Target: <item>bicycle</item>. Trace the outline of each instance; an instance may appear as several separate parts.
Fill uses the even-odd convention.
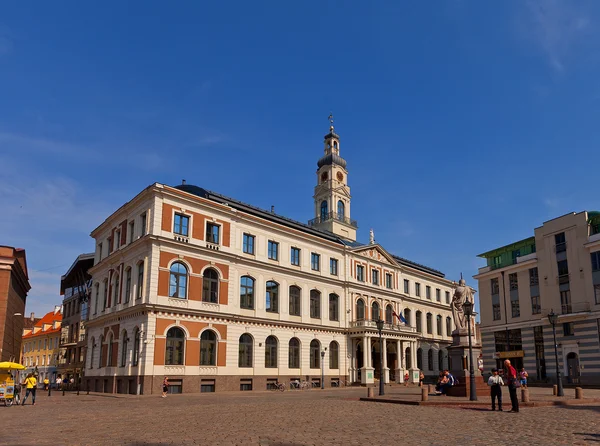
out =
[[[300,385],[300,389],[303,390],[309,389],[311,388],[311,384],[307,381],[302,381]]]
[[[281,392],[285,391],[286,385],[285,387],[285,383],[273,383],[271,386],[271,390],[276,391],[281,391]]]

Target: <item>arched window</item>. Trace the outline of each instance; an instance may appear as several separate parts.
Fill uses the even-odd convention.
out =
[[[296,286],[289,286],[289,315],[301,316],[301,289]]]
[[[140,262],[138,265],[138,273],[137,288],[136,297],[137,299],[141,299],[143,295],[144,270],[144,262]]]
[[[310,346],[310,368],[315,369],[316,367],[316,369],[320,368],[320,345],[319,341],[315,339],[315,340],[311,341]]]
[[[247,309],[254,309],[254,286],[255,282],[253,278],[249,276],[242,276],[240,280],[240,307]]]
[[[121,356],[120,367],[126,367],[128,342],[129,340],[127,336],[127,331],[123,331],[122,334]]]
[[[442,317],[441,315],[437,315],[436,318],[437,334],[438,336],[442,336],[443,332],[442,325]]]
[[[329,319],[332,321],[338,321],[339,319],[339,298],[336,294],[332,293],[329,296]]]
[[[422,348],[418,348],[417,351],[417,367],[419,370],[423,370],[423,353]]]
[[[200,365],[212,366],[216,366],[216,360],[217,338],[216,334],[211,330],[205,330],[202,334],[200,340]]]
[[[446,332],[447,336],[451,336],[452,334],[452,321],[450,317],[447,317],[446,320]]]
[[[296,338],[292,338],[289,343],[288,365],[290,369],[295,368],[300,368],[300,341]]]
[[[266,312],[272,312],[277,313],[278,311],[279,284],[273,281],[268,281],[266,284]]]
[[[406,320],[406,324],[407,326],[411,326],[411,310],[407,308],[405,308],[404,311],[404,319]]]
[[[99,343],[98,344],[100,352],[99,357],[98,364],[98,368],[102,368],[103,366],[103,352],[105,352],[104,339],[102,335],[101,335],[99,339]]]
[[[337,141],[334,141],[333,144],[334,149],[337,149],[338,148],[338,144]]]
[[[113,353],[112,355],[113,349],[113,337],[112,333],[109,333],[108,337],[107,352],[107,359],[106,366],[111,368],[114,364],[113,363]]]
[[[252,367],[253,359],[253,338],[247,333],[240,336],[239,343],[239,361],[238,363],[239,367]]]
[[[444,368],[443,364],[444,354],[442,350],[439,350],[438,353],[438,370],[442,371]]]
[[[311,290],[310,293],[310,317],[313,318],[319,318],[321,317],[320,313],[321,305],[321,293],[317,290]]]
[[[125,296],[124,303],[128,303],[131,299],[132,276],[132,271],[131,267],[128,267],[125,271],[125,278],[126,282],[125,283]]]
[[[265,368],[276,368],[278,360],[278,352],[277,350],[278,346],[278,342],[276,336],[268,336],[265,342]]]
[[[345,205],[342,200],[339,200],[337,204],[337,210],[338,220],[343,220],[345,215]]]
[[[185,299],[187,296],[187,277],[188,271],[186,267],[183,263],[178,262],[174,262],[171,266],[170,271],[170,276],[169,297],[172,297]]]
[[[430,349],[428,351],[428,369],[429,371],[433,371],[434,370],[433,355],[433,351],[434,350]]]
[[[393,324],[393,310],[391,305],[387,305],[386,307],[385,318],[385,322],[388,324]]]
[[[94,337],[91,338],[90,347],[90,356],[89,367],[90,369],[93,368],[95,351],[96,348],[95,339]]]
[[[219,277],[217,271],[211,268],[207,268],[204,272],[203,277],[203,288],[202,301],[207,302],[214,303],[218,303],[218,299]]]
[[[321,221],[326,221],[328,218],[328,204],[326,200],[321,201],[320,212]]]
[[[365,304],[363,300],[362,299],[358,299],[356,305],[356,316],[357,320],[364,320],[365,318]]]
[[[379,305],[376,301],[372,303],[371,314],[371,320],[376,321],[380,319],[380,309]]]
[[[103,311],[107,308],[108,304],[108,281],[106,278],[103,282]]]
[[[112,302],[113,306],[116,306],[118,302],[120,285],[120,275],[115,273],[115,275],[113,283],[113,300]]]
[[[427,334],[433,334],[432,323],[432,315],[431,313],[427,313],[426,318],[427,330]]]
[[[416,314],[416,331],[420,333],[422,333],[422,313],[421,311],[417,311]]]
[[[132,366],[137,366],[139,361],[140,345],[141,340],[140,338],[141,336],[140,329],[136,327],[134,331],[134,343],[132,355]]]
[[[185,334],[183,330],[177,327],[172,327],[167,331],[166,346],[165,365],[184,365],[184,354]]]
[[[412,368],[411,350],[408,346],[405,350],[405,365],[406,369],[408,369]]]
[[[329,368],[332,369],[338,369],[339,367],[339,345],[336,341],[332,341],[329,346]]]

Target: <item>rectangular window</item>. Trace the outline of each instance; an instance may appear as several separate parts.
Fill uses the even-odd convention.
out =
[[[240,382],[240,391],[252,391],[252,379],[241,379]]]
[[[447,291],[445,293],[445,300],[446,304],[450,304],[450,293],[451,292]]]
[[[514,318],[520,317],[520,309],[519,300],[517,299],[515,300],[511,300],[511,304],[512,316]]]
[[[201,380],[201,393],[210,393],[215,392],[215,380],[203,380],[205,379]]]
[[[173,233],[181,235],[187,237],[189,232],[189,216],[175,213]]]
[[[561,306],[562,314],[568,314],[572,312],[571,299],[570,290],[569,290],[560,291]]]
[[[311,269],[315,271],[319,271],[320,269],[320,255],[316,253],[311,253]]]
[[[121,230],[117,230],[115,236],[115,251],[117,248],[118,250],[120,246],[121,236]]]
[[[532,312],[532,314],[541,314],[540,296],[531,296]]]
[[[138,265],[138,273],[137,290],[136,299],[141,299],[143,295],[143,291],[144,271],[144,264],[143,262]]]
[[[517,273],[511,273],[513,274],[509,274],[509,278],[510,290],[518,290],[518,278]]]
[[[278,255],[279,243],[269,240],[268,243],[268,258],[272,260],[278,260]]]
[[[210,243],[217,244],[219,244],[220,240],[220,225],[219,225],[212,223],[207,223],[206,232],[206,241]]]
[[[415,293],[417,297],[420,297],[421,293],[421,284],[417,282],[415,284]]]
[[[600,304],[600,284],[596,284],[595,283],[594,288],[595,304]]]
[[[125,303],[127,303],[130,301],[131,293],[131,268],[126,269],[126,274],[125,295]]]
[[[441,302],[441,291],[440,289],[436,289],[436,300],[437,302]]]
[[[372,269],[372,284],[375,285],[379,285],[379,271],[374,269],[373,271]]]
[[[491,279],[491,293],[492,295],[497,294],[499,294],[499,282],[498,278],[495,278]]]
[[[536,267],[534,268],[529,269],[530,282],[530,286],[538,286],[539,284],[538,268]]]
[[[113,247],[113,240],[110,236],[109,238],[107,238],[108,251],[108,255],[110,255],[112,251]]]
[[[499,303],[497,304],[493,304],[493,320],[500,320],[501,318],[500,305]]]
[[[301,252],[299,248],[292,247],[291,250],[290,260],[292,265],[299,266],[300,266],[300,254]]]
[[[567,323],[563,323],[563,335],[566,336],[574,336],[574,322],[565,322]]]
[[[146,213],[143,213],[140,218],[141,218],[141,235],[142,237],[146,235],[147,227],[147,217]]]
[[[430,286],[426,286],[426,297],[427,299],[431,299],[431,288]]]
[[[134,241],[135,233],[135,221],[133,220],[131,221],[130,221],[128,225],[129,231],[129,243],[133,242]]]
[[[555,237],[556,249],[556,253],[562,252],[566,251],[566,243],[565,234],[563,231],[562,233],[556,234]]]
[[[245,253],[254,255],[255,236],[248,234],[244,233],[243,236],[243,252]]]
[[[100,262],[102,259],[102,253],[103,245],[104,244],[100,243],[98,245],[98,261]]]
[[[330,274],[333,275],[337,276],[338,274],[338,260],[334,258],[330,258]]]
[[[404,280],[404,292],[405,294],[409,294],[409,280],[405,279]]]
[[[568,267],[568,262],[567,260],[564,260],[557,262],[558,272],[559,279],[562,276],[568,276],[569,272]]]
[[[388,273],[386,273],[386,288],[391,289],[393,288],[392,279],[392,274]]]
[[[600,251],[596,251],[596,252],[591,253],[591,257],[592,271],[600,271]]]
[[[364,282],[364,266],[362,265],[356,265],[356,277],[358,281]]]

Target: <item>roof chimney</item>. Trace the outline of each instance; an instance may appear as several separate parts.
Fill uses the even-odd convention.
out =
[[[271,213],[275,213],[275,207],[273,204],[271,207]]]
[[[184,179],[182,179],[182,185],[186,185],[186,180]]]
[[[54,309],[54,314],[60,313],[61,311],[61,306],[55,306]]]
[[[32,322],[35,320],[34,312],[31,312],[30,319]]]

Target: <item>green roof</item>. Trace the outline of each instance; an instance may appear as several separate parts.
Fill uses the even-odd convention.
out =
[[[511,251],[517,249],[521,247],[530,245],[535,244],[535,237],[532,236],[528,238],[491,250],[478,255],[478,257],[487,258],[493,257],[507,251]]]

